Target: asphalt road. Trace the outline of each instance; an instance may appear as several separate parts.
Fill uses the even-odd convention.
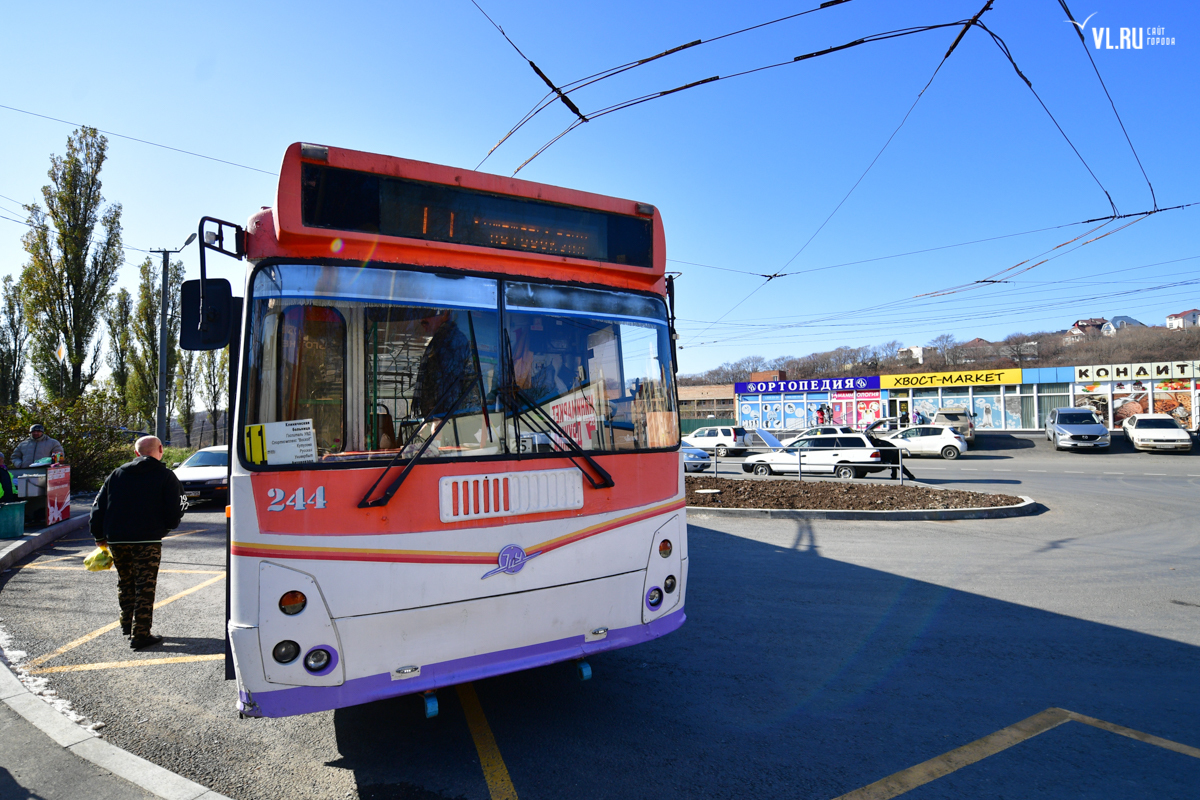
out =
[[[1200,783],[1200,750],[1200,730],[1200,545],[1193,500],[1200,477],[1200,456],[1056,453],[1036,438],[996,436],[959,461],[916,460],[912,471],[931,484],[1031,495],[1046,507],[1032,518],[943,522],[758,521],[691,518],[688,624],[661,640],[592,658],[593,680],[581,683],[567,664],[477,682],[473,687],[516,795],[523,798],[836,797],[890,776],[912,798],[1000,797],[1193,798]],[[132,653],[112,630],[39,664],[54,687],[92,720],[104,721],[107,739],[234,798],[489,798],[489,788],[458,691],[440,691],[441,716],[426,721],[417,698],[403,698],[294,719],[238,720],[232,684],[222,681],[223,517],[215,510],[189,513],[178,538],[166,542],[159,600],[186,593],[157,612],[156,629],[168,639],[158,650]],[[88,542],[71,540],[0,577],[1,623],[31,658],[47,655],[115,620],[115,575],[86,573],[77,566]],[[937,758],[965,745],[950,761]]]

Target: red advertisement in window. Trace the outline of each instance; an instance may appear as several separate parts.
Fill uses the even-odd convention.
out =
[[[70,518],[70,466],[52,466],[47,469],[47,524],[53,524]]]

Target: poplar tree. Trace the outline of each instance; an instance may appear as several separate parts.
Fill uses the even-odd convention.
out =
[[[130,361],[133,350],[132,324],[133,318],[133,300],[129,291],[121,287],[111,299],[106,310],[105,319],[108,337],[107,363],[111,371],[111,379],[119,400],[122,411],[128,411],[128,387],[131,370]]]
[[[228,372],[228,347],[219,351],[203,351],[199,358],[200,385],[203,401],[213,429],[213,445],[218,444],[218,421],[226,394],[229,379]]]
[[[32,347],[29,360],[47,396],[76,400],[94,380],[100,364],[101,344],[97,336],[106,302],[123,261],[120,204],[104,205],[100,173],[106,158],[108,140],[93,128],[83,127],[70,134],[65,156],[52,155],[48,176],[51,182],[41,190],[46,210],[36,203],[25,206],[29,230],[21,239],[29,258],[22,275],[27,318],[37,322],[31,328]],[[64,382],[55,352],[61,342],[66,346],[67,376]]]
[[[131,330],[134,345],[130,355],[129,403],[132,412],[149,425],[156,417],[158,400],[159,336],[161,299],[161,263],[148,256],[139,266],[139,281],[137,299],[133,311]],[[183,265],[180,260],[170,263],[168,278],[167,399],[168,420],[174,405],[174,388],[178,351],[178,337],[180,290],[183,278]]]
[[[197,359],[194,351],[180,350],[177,355],[177,361],[178,367],[175,385],[176,405],[178,412],[179,423],[184,433],[186,447],[191,448],[191,435],[194,421],[198,371]]]
[[[25,314],[25,305],[20,284],[10,275],[3,278],[3,286],[0,290],[0,406],[10,406],[18,404],[21,385],[27,363],[26,345],[30,336]]]

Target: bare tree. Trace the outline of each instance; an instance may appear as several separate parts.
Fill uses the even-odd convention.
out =
[[[936,337],[928,343],[927,347],[934,351],[936,363],[941,366],[950,366],[958,362],[959,343],[953,335],[947,333]]]
[[[1023,367],[1038,361],[1038,342],[1034,335],[1019,333],[1013,333],[1006,337],[998,349],[999,354],[1003,357],[1011,360],[1016,367]]]

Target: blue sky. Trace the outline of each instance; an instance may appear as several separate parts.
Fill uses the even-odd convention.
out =
[[[1060,330],[1079,317],[1125,315],[1162,325],[1165,315],[1200,305],[1200,286],[1158,286],[1193,279],[1200,264],[1200,207],[1161,213],[1002,283],[931,300],[913,297],[987,277],[1092,229],[1077,226],[773,279],[698,266],[765,274],[814,269],[1056,226],[1109,214],[1109,202],[994,43],[981,30],[970,30],[872,170],[805,250],[795,256],[859,178],[925,85],[958,31],[943,29],[864,46],[676,94],[583,124],[520,172],[523,178],[654,203],[664,216],[670,269],[680,271],[681,369],[693,373],[751,353],[770,357],[888,341],[922,345],[940,333],[995,339],[1015,331]],[[153,3],[16,4],[6,10],[3,104],[273,171],[289,142],[311,141],[470,168],[545,92],[545,86],[468,0],[441,3],[210,3],[200,7]],[[1110,28],[1114,46],[1121,27],[1163,27],[1175,45],[1091,51],[1163,207],[1200,201],[1200,157],[1197,153],[1200,14],[1192,3],[1071,0],[1072,11],[1091,28]],[[508,3],[479,1],[522,50],[559,84],[675,46],[815,7],[818,1],[747,4],[678,2]],[[1081,46],[1057,1],[999,0],[982,20],[1007,42],[1014,58],[1123,213],[1151,209],[1150,193]],[[969,18],[983,2],[852,2],[674,55],[572,94],[584,112],[714,75],[727,75],[888,30]],[[179,245],[205,214],[240,222],[274,199],[274,177],[112,137],[103,179],[106,198],[124,204],[124,243],[141,248]],[[39,198],[51,153],[61,153],[72,127],[0,108],[0,194],[24,202]],[[570,123],[569,111],[555,104],[505,143],[482,168],[506,175]],[[18,224],[0,220],[0,275],[18,272],[25,260]],[[215,274],[239,281],[245,265],[214,259]],[[132,288],[141,254],[131,251],[120,284]],[[190,275],[197,272],[196,250],[183,255]],[[0,214],[17,217],[13,203],[0,197]]]

